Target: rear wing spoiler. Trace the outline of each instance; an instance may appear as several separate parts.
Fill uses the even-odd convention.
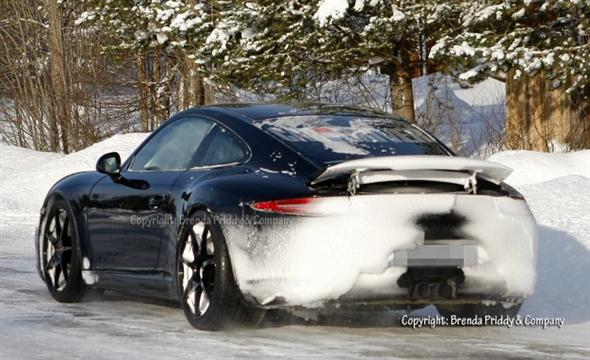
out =
[[[311,185],[315,185],[322,182],[344,175],[351,175],[365,172],[380,171],[408,172],[425,171],[437,171],[446,173],[453,172],[459,172],[482,176],[487,179],[494,182],[499,183],[506,179],[512,173],[512,169],[503,165],[494,162],[458,157],[421,155],[419,156],[390,156],[366,158],[348,161],[329,166],[311,180]]]

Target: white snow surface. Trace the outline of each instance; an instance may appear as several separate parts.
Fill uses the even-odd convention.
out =
[[[523,193],[539,225],[538,279],[534,295],[525,302],[520,315],[565,318],[565,328],[515,327],[440,327],[416,330],[395,325],[387,328],[375,327],[394,318],[392,313],[378,314],[369,320],[370,327],[307,326],[284,323],[268,325],[256,330],[238,330],[227,333],[204,333],[191,329],[178,307],[110,293],[97,300],[75,304],[59,304],[51,298],[35,270],[33,234],[42,200],[53,183],[70,172],[93,169],[97,158],[105,152],[118,151],[124,157],[144,139],[147,134],[128,134],[113,137],[82,151],[67,156],[28,150],[0,144],[0,359],[52,359],[67,353],[69,357],[97,359],[127,358],[155,359],[187,357],[206,352],[210,358],[371,358],[418,358],[426,355],[438,358],[532,358],[539,359],[588,358],[590,351],[590,180],[588,172],[590,151],[560,154],[547,154],[519,151],[501,152],[490,159],[515,169],[507,181]],[[411,315],[435,315],[436,311],[431,307]]]
[[[104,141],[95,144],[84,150],[66,155],[51,153],[44,153],[20,148],[0,143],[0,151],[1,155],[0,170],[0,214],[24,214],[37,213],[47,192],[58,180],[67,175],[77,172],[94,170],[96,162],[101,155],[113,151],[119,152],[123,161],[148,135],[144,133],[132,133],[116,135]]]
[[[575,175],[579,175],[586,178],[590,178],[590,150],[585,150],[581,151],[566,153],[542,153],[531,151],[505,151],[494,154],[488,160],[501,163],[515,170],[506,180],[509,184],[514,185],[535,184],[566,176]]]
[[[558,312],[567,319],[578,319],[588,325],[590,320],[590,237],[590,150],[567,153],[543,153],[528,151],[505,151],[493,155],[489,159],[513,168],[514,172],[506,180],[524,195],[537,221],[540,231],[537,272],[538,282],[535,295],[525,303],[521,312],[535,312],[546,314]],[[590,326],[586,338],[590,344]]]

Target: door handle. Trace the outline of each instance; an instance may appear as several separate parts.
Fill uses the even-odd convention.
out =
[[[149,199],[148,204],[151,209],[159,209],[164,202],[165,197],[164,196],[164,195],[159,194],[157,195],[151,196]]]

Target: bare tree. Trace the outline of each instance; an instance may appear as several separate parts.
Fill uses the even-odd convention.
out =
[[[75,20],[83,8],[79,3],[44,0],[40,4],[40,0],[0,1],[0,13],[6,16],[0,20],[0,133],[2,140],[8,143],[40,150],[70,152],[86,147],[104,137],[117,132],[137,129],[136,122],[138,106],[134,99],[137,93],[136,78],[131,62],[126,58],[114,58],[102,51],[111,39],[97,31],[76,26]]]

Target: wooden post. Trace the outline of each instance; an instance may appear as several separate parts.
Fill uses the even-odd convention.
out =
[[[551,89],[551,82],[542,71],[534,76],[523,76],[518,79],[514,79],[515,69],[508,72],[506,92],[507,115],[506,122],[506,146],[510,149],[522,149],[540,151],[559,150],[552,147],[554,143],[564,144],[573,149],[588,147],[590,143],[590,103],[587,99],[578,103],[575,98],[565,92],[565,87]]]

